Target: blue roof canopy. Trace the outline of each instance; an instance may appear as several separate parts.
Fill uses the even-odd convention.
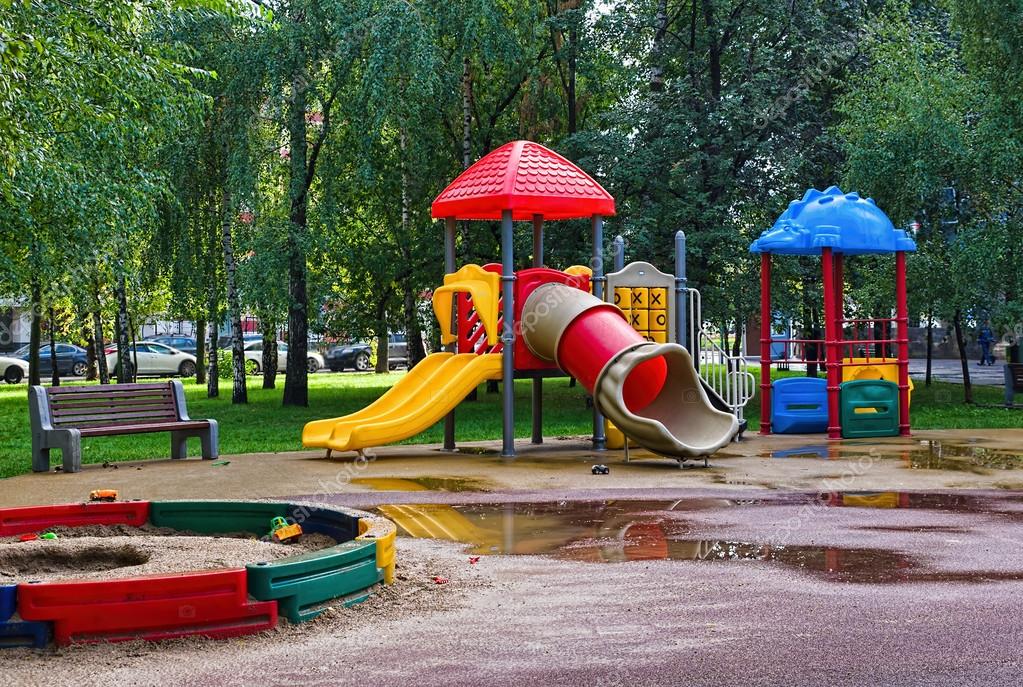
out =
[[[885,213],[869,198],[863,199],[856,193],[845,194],[835,185],[823,191],[809,188],[801,200],[792,201],[786,211],[782,213],[771,228],[763,232],[750,246],[751,253],[768,253],[784,255],[820,255],[823,248],[831,248],[834,252],[848,255],[881,254],[916,250],[916,243],[904,230],[896,229]]]

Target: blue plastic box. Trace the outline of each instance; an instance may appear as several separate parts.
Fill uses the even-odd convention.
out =
[[[827,381],[822,378],[795,377],[778,380],[772,383],[771,428],[774,433],[788,434],[825,433],[828,427],[827,390]]]

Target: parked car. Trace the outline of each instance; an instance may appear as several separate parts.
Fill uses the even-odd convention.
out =
[[[0,356],[0,372],[2,372],[3,380],[8,384],[16,384],[20,382],[28,375],[29,369],[29,364],[25,361],[19,358]]]
[[[197,342],[195,338],[182,335],[163,335],[149,338],[146,341],[162,344],[194,356],[197,351]]]
[[[230,349],[231,345],[231,335],[220,336],[217,341],[217,345],[218,349]],[[242,335],[243,342],[260,341],[262,340],[262,335],[255,333],[246,333]]]
[[[196,372],[196,357],[192,355],[154,341],[136,342],[132,356],[133,360],[137,366],[135,375],[142,376],[169,376],[178,375],[184,377],[194,376]],[[105,350],[108,370],[116,374],[118,359],[117,346],[110,346]]]
[[[372,353],[373,347],[367,343],[355,343],[335,347],[328,351],[326,358],[327,364],[332,371],[338,372],[348,369],[365,372],[372,369]],[[408,366],[407,343],[405,334],[391,334],[388,340],[388,367],[392,370]]]
[[[262,373],[263,357],[263,341],[260,339],[245,341],[244,348],[245,363],[247,373],[253,375]],[[307,351],[307,369],[308,373],[314,373],[325,366],[325,361],[322,355],[314,351]],[[277,372],[286,372],[288,346],[285,342],[277,341]]]
[[[66,343],[57,343],[55,347],[57,368],[59,375],[84,376],[88,368],[88,355],[85,349],[75,345]],[[52,373],[50,344],[39,347],[39,370],[41,375],[47,375]],[[13,355],[27,362],[29,358],[30,345],[25,345]]]
[[[373,370],[372,359],[372,349],[369,344],[361,343],[357,343],[334,347],[329,350],[326,356],[326,362],[331,371],[340,372],[346,369],[352,369],[362,372]]]
[[[392,334],[389,336],[388,349],[388,359],[389,369],[393,370],[399,367],[408,368],[408,347],[406,335],[402,333],[400,334]]]

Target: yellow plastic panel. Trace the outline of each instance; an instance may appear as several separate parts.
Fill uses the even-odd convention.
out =
[[[469,293],[487,335],[487,340],[490,345],[494,345],[498,342],[500,334],[497,330],[498,312],[498,303],[500,291],[500,275],[490,272],[475,264],[467,264],[455,273],[444,275],[444,285],[435,289],[433,296],[433,308],[439,323],[441,332],[441,342],[445,345],[453,343],[457,340],[452,321],[454,293]]]
[[[649,306],[649,297],[648,288],[642,287],[635,287],[631,289],[630,309],[647,309]]]
[[[648,327],[651,332],[666,332],[667,330],[668,319],[667,312],[663,310],[649,310],[649,323]]]
[[[664,288],[649,288],[648,293],[648,306],[650,310],[667,310],[668,306],[668,291]]]

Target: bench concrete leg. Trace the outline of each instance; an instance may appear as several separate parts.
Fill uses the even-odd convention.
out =
[[[50,464],[50,449],[41,447],[37,439],[33,437],[32,448],[32,470],[35,472],[48,472]]]
[[[170,436],[171,442],[171,448],[170,455],[171,459],[183,459],[187,458],[187,440],[191,434],[184,431],[172,431]]]
[[[50,449],[59,449],[62,453],[62,465],[65,472],[79,472],[81,468],[81,450],[80,433],[76,428],[69,430],[52,430],[45,432],[45,436],[33,437],[32,448],[32,467],[34,472],[48,472],[50,468]]]
[[[209,428],[200,434],[202,451],[202,458],[205,460],[212,460],[219,457],[219,434],[218,425],[215,420],[209,420]]]
[[[187,459],[187,439],[195,437],[200,438],[202,456],[203,460],[213,460],[219,456],[218,445],[218,427],[216,421],[210,420],[208,429],[171,431],[171,459]]]
[[[63,466],[64,472],[75,473],[80,471],[81,467],[81,453],[80,438],[76,436],[70,437],[66,444],[62,447],[63,461]]]

